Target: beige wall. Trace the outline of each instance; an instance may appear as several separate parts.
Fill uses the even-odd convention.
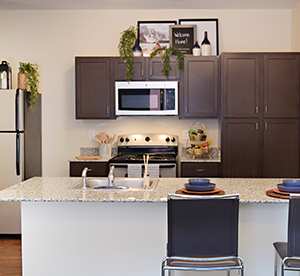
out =
[[[75,120],[75,92],[74,57],[82,55],[118,55],[117,48],[120,33],[131,25],[135,25],[138,20],[174,20],[188,18],[219,18],[219,36],[220,52],[229,51],[291,51],[291,10],[143,10],[128,10],[122,11],[101,10],[97,11],[0,11],[0,16],[2,24],[1,31],[0,60],[7,60],[13,68],[13,78],[15,84],[19,61],[39,63],[40,67],[40,90],[43,95],[43,176],[68,176],[68,160],[78,155],[80,147],[87,146],[97,146],[96,142],[87,138],[88,129],[95,129],[97,133],[104,130],[109,134],[120,134],[136,132],[166,132],[180,136],[181,147],[185,145],[182,136],[184,130],[198,120],[178,120],[178,117],[138,117],[130,118],[126,117],[115,120]],[[218,126],[217,119],[201,120],[206,127],[214,146],[220,145]]]
[[[291,47],[292,51],[300,51],[300,31],[299,33],[300,27],[300,2],[298,2],[298,4],[293,8],[292,13],[292,26],[291,30],[292,36],[292,43]]]

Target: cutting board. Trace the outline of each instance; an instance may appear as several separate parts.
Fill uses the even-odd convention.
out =
[[[99,156],[77,156],[76,158],[79,160],[101,160]]]

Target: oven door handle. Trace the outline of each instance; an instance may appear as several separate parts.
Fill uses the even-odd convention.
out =
[[[176,164],[160,164],[159,167],[162,168],[171,168],[176,167]],[[127,162],[126,164],[121,164],[111,163],[110,166],[119,167],[126,167],[128,166]],[[143,167],[144,167],[143,163],[142,166]],[[154,164],[156,163],[151,163]]]

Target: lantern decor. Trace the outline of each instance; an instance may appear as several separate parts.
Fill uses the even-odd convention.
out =
[[[0,89],[11,89],[12,87],[12,77],[11,79],[12,71],[10,66],[9,66],[7,61],[2,61],[2,63],[0,65],[0,79],[1,77],[0,85]]]

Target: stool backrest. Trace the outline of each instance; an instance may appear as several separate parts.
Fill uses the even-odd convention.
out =
[[[239,202],[239,198],[212,198],[206,199],[196,198],[181,199],[170,198],[168,201],[168,256],[204,257],[231,256],[238,256],[238,222]]]
[[[288,256],[299,256],[300,258],[300,197],[298,196],[293,196],[290,198],[289,205],[288,228]]]

